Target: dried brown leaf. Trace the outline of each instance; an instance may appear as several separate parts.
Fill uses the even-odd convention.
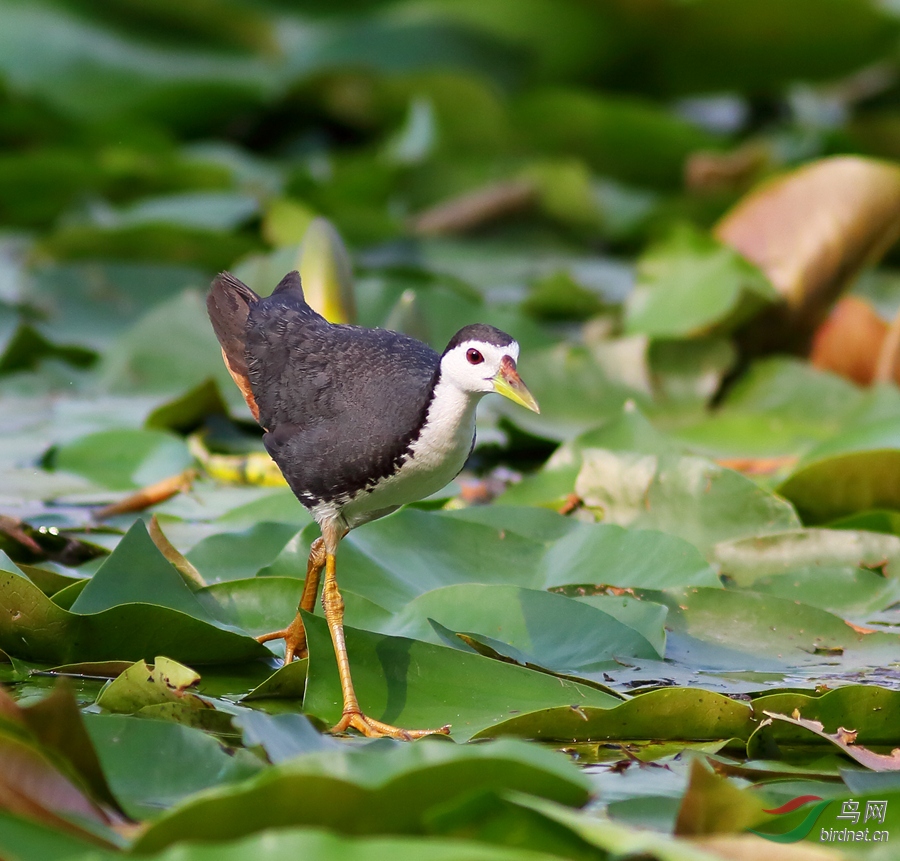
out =
[[[815,367],[838,374],[861,385],[868,385],[875,379],[879,361],[888,331],[888,325],[865,300],[854,296],[845,296],[837,303],[825,321],[816,331],[813,339],[810,360]]]
[[[154,514],[148,525],[148,534],[157,548],[167,561],[177,569],[189,587],[193,590],[205,587],[207,583],[195,566],[182,554],[175,548],[164,534]]]
[[[716,463],[726,468],[748,475],[767,475],[779,472],[781,470],[791,470],[799,458],[795,456],[776,456],[774,457],[735,457],[717,458]]]
[[[890,755],[879,754],[864,747],[855,744],[857,730],[848,730],[842,727],[832,734],[825,732],[823,724],[819,721],[783,715],[770,712],[763,712],[770,718],[802,727],[831,742],[860,764],[876,772],[900,771],[900,748],[894,749]]]
[[[95,519],[102,520],[119,514],[139,512],[147,508],[165,501],[182,492],[188,491],[197,475],[196,469],[188,469],[178,474],[167,478],[143,488],[123,499],[99,509],[94,510],[93,515]]]
[[[766,182],[739,202],[718,224],[714,235],[761,268],[784,298],[784,303],[751,323],[745,333],[745,348],[755,352],[779,348],[807,352],[814,332],[851,278],[864,266],[876,261],[894,242],[900,233],[900,166],[852,155],[823,159]]]
[[[103,825],[111,826],[119,819],[105,811],[71,780],[60,772],[38,748],[26,740],[0,734],[0,761],[4,762],[0,774],[0,808],[50,825],[56,828],[65,828],[66,818],[73,816]],[[82,831],[71,825],[67,830]]]
[[[773,155],[770,146],[758,141],[751,141],[729,152],[701,151],[691,154],[685,163],[685,186],[692,192],[711,194],[744,190],[767,168],[771,169]]]
[[[420,235],[441,235],[466,231],[482,225],[526,210],[537,202],[537,188],[534,182],[527,180],[515,180],[494,184],[444,201],[420,213],[412,219],[410,226],[413,232]]]

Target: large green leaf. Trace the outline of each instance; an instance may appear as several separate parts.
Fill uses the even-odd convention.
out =
[[[592,671],[598,665],[609,665],[615,658],[640,657],[662,657],[651,644],[650,637],[659,638],[659,631],[642,633],[599,609],[560,595],[510,586],[462,584],[430,591],[415,599],[392,619],[390,633],[443,644],[432,622],[456,632],[481,634],[511,646],[532,664],[562,672]]]
[[[17,87],[40,95],[65,113],[85,120],[101,120],[111,116],[119,116],[165,93],[179,101],[178,91],[186,85],[201,88],[194,96],[202,101],[201,94],[218,101],[224,96],[231,105],[241,101],[255,101],[273,82],[264,65],[257,60],[158,49],[126,40],[53,7],[4,2],[5,25],[0,50],[3,71]],[[35,48],[42,45],[53,62],[38,62]]]
[[[229,403],[239,403],[241,398],[222,361],[220,349],[208,320],[201,296],[197,290],[187,290],[152,309],[114,343],[103,357],[99,371],[102,384],[112,392],[175,392],[198,384],[210,376],[219,383],[221,392]]]
[[[756,361],[726,395],[719,409],[678,430],[678,436],[694,447],[716,453],[744,456],[789,455],[803,454],[813,445],[827,439],[857,414],[867,412],[867,395],[850,382],[830,373],[826,373],[796,359],[776,357]]]
[[[622,180],[648,185],[671,187],[681,181],[682,162],[691,151],[711,146],[714,138],[645,100],[607,97],[586,91],[547,89],[527,94],[516,107],[515,116],[519,133],[528,138],[539,151],[580,155],[600,172]]]
[[[244,709],[232,719],[234,724],[242,730],[244,746],[250,748],[259,747],[263,749],[270,763],[277,764],[307,753],[325,750],[337,751],[341,749],[341,743],[337,740],[321,734],[304,715],[293,713],[285,713],[274,715],[252,709]]]
[[[44,263],[30,271],[33,281],[27,297],[45,311],[47,317],[44,326],[54,339],[73,339],[95,348],[104,347],[151,307],[182,292],[188,286],[202,283],[204,273],[188,267],[128,262],[93,261],[89,263]]]
[[[874,508],[900,509],[900,497],[897,490],[900,473],[900,438],[895,417],[890,419],[850,429],[824,442],[808,453],[801,464],[780,486],[779,491],[794,503],[805,518],[814,523]]]
[[[504,789],[536,795],[577,807],[588,799],[587,782],[573,767],[544,750],[509,742],[460,748],[448,743],[428,741],[413,745],[382,744],[364,757],[347,750],[342,754],[311,755],[276,766],[236,788],[212,791],[181,806],[161,818],[139,838],[137,849],[149,853],[183,839],[225,840],[240,837],[267,828],[312,825],[355,835],[374,834],[421,833],[426,828],[430,809],[473,792]]]
[[[57,605],[19,571],[0,571],[0,648],[19,658],[52,664],[91,661],[152,659],[160,653],[185,662],[212,663],[248,660],[267,656],[269,652],[250,637],[213,622],[204,607],[197,602],[175,569],[166,562],[146,535],[141,524],[132,528],[133,538],[115,560],[111,555],[106,561],[113,561],[101,580],[91,582],[92,590],[84,599],[85,613],[68,611]],[[110,595],[105,592],[104,581],[112,581]],[[134,603],[139,595],[150,603]],[[122,564],[125,559],[130,560],[127,572]],[[114,603],[120,597],[126,603]],[[120,572],[124,583],[118,584]]]
[[[682,229],[671,236],[666,242],[647,251],[638,263],[638,282],[626,305],[626,331],[660,337],[688,337],[706,334],[712,331],[729,332],[767,305],[778,300],[778,293],[758,269],[735,252],[707,235],[693,230]]]
[[[54,452],[52,462],[55,468],[86,477],[96,484],[114,490],[125,490],[150,484],[181,472],[193,461],[184,442],[171,434],[159,430],[115,429],[90,434],[63,445]]]
[[[639,695],[612,708],[596,708],[585,704],[576,709],[556,707],[515,716],[479,732],[477,738],[512,735],[526,738],[575,741],[626,740],[630,739],[685,740],[748,738],[754,728],[751,709],[746,705],[721,694],[684,688],[669,688]]]
[[[857,673],[861,667],[877,667],[892,661],[900,642],[900,635],[856,629],[836,615],[792,599],[750,592],[701,588],[654,594],[670,606],[668,624],[672,632],[670,643],[676,642],[679,635],[687,637],[677,648],[687,650],[686,658],[695,667],[717,670],[790,672],[826,677]]]
[[[895,536],[845,530],[805,529],[772,535],[741,539],[716,545],[712,551],[712,559],[728,582],[740,587],[768,592],[854,617],[885,609],[900,599],[900,582],[894,574],[900,569],[900,540]]]
[[[280,577],[273,576],[227,581],[211,585],[195,593],[198,600],[211,614],[255,636],[284,628],[295,616],[303,585],[302,581],[292,577]],[[357,618],[352,593],[343,590],[351,621],[363,625]],[[389,616],[388,611],[382,610],[382,616]]]
[[[114,214],[108,223],[114,226],[130,226],[144,224],[163,223],[214,230],[234,230],[258,213],[258,201],[248,193],[223,192],[189,192],[158,197],[145,198]]]
[[[796,513],[788,502],[762,489],[743,475],[698,457],[663,454],[658,456],[587,448],[582,453],[582,464],[574,490],[589,508],[593,508],[607,521],[632,528],[653,528],[684,538],[706,553],[712,545],[726,539],[783,531],[800,525]]]
[[[686,453],[685,445],[656,429],[641,411],[631,402],[626,402],[623,409],[608,423],[579,434],[560,445],[537,473],[525,476],[521,481],[511,486],[503,493],[498,501],[508,505],[561,507],[570,500],[582,462],[582,452],[589,448],[599,448],[655,454],[671,452]]]
[[[113,792],[127,813],[136,818],[157,817],[174,804],[195,793],[218,785],[236,783],[262,770],[264,764],[249,752],[230,750],[201,730],[166,721],[144,719],[125,715],[107,715],[87,714],[85,723]],[[166,751],[165,756],[148,755],[149,751]]]
[[[394,861],[417,861],[425,857],[434,861],[549,861],[559,856],[521,847],[506,848],[469,840],[445,838],[403,837],[385,837],[353,838],[318,830],[314,827],[303,829],[280,829],[226,843],[178,845],[148,857],[162,861],[240,861],[249,857],[263,861],[277,861],[286,857],[315,858],[324,861],[381,861],[388,858]]]
[[[296,524],[284,523],[260,522],[246,530],[239,532],[217,533],[202,540],[187,553],[187,557],[198,569],[208,583],[251,577],[275,559],[297,530]]]
[[[410,508],[354,531],[340,545],[337,566],[340,587],[391,612],[398,612],[413,598],[436,589],[465,583],[506,585],[535,589],[559,587],[571,584],[606,585],[629,588],[665,588],[688,585],[718,585],[716,574],[693,545],[679,538],[654,530],[627,530],[616,525],[576,523],[547,512],[496,508],[467,512],[426,512]],[[303,532],[304,541],[292,541],[276,560],[261,573],[267,576],[304,577],[309,540],[318,532],[314,526]],[[253,585],[249,583],[235,587],[244,591],[246,601],[252,601]],[[742,489],[765,496],[742,478]],[[520,525],[515,525],[520,511],[524,512]]]
[[[97,356],[93,351],[76,345],[63,345],[54,343],[48,339],[38,330],[27,324],[20,324],[3,346],[0,352],[0,375],[34,368],[42,361],[48,359],[56,359],[78,368],[90,367],[96,360]]]
[[[77,836],[58,830],[52,829],[29,818],[21,818],[5,810],[0,810],[0,850],[12,857],[27,858],[38,857],[52,861],[69,861],[83,858],[94,857],[101,861],[113,861],[122,857],[121,850],[98,846],[96,840],[86,835]]]
[[[413,597],[429,590],[457,583],[513,583],[526,587],[541,587],[543,579],[540,564],[545,542],[487,525],[469,522],[435,513],[408,509],[354,531],[342,542],[338,557],[338,576],[340,585],[389,609],[398,610]]]
[[[73,612],[84,614],[95,613],[125,604],[145,603],[170,608],[206,621],[213,621],[205,609],[197,600],[182,575],[164,555],[151,538],[143,521],[137,520],[79,595],[71,608]]]
[[[760,697],[753,701],[753,713],[762,721],[766,712],[793,714],[804,719],[821,721],[828,732],[837,732],[839,727],[858,732],[857,740],[860,745],[895,745],[897,722],[900,718],[900,692],[869,685],[849,685],[826,693],[821,696],[775,693]],[[765,728],[765,734],[781,744],[810,741],[807,730],[779,722]]]
[[[684,7],[665,5],[639,15],[636,9],[629,19],[638,28],[637,45],[646,46],[645,39],[653,39],[654,53],[636,50],[632,67],[657,92],[676,94],[733,90],[752,93],[779,90],[797,79],[820,80],[840,77],[880,56],[892,43],[898,22],[883,8],[841,0],[799,0],[787,7],[776,0],[737,0],[726,7],[707,0]],[[812,32],[807,26],[811,16],[824,15],[821,27]],[[760,56],[766,56],[770,62],[759,64]]]
[[[599,584],[627,588],[662,589],[674,586],[719,586],[719,581],[715,573],[694,545],[667,533],[651,529],[628,529],[611,524],[583,524],[552,545],[544,556],[545,586],[556,587],[571,584]]]
[[[437,728],[450,723],[453,738],[462,741],[515,713],[555,706],[588,705],[604,708],[619,702],[617,698],[593,688],[555,678],[548,675],[458,650],[404,638],[370,633],[346,628],[347,645],[355,687],[362,707],[371,717],[409,729]],[[324,619],[305,615],[310,653],[310,665],[303,710],[329,723],[336,723],[342,713],[342,694],[331,641]]]

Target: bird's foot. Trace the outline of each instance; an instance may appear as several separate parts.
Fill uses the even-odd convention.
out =
[[[295,657],[299,659],[307,656],[308,652],[306,634],[302,619],[299,613],[287,628],[261,635],[255,638],[260,643],[264,643],[282,638],[285,642],[284,665],[290,664]]]
[[[396,727],[368,717],[357,710],[343,713],[341,720],[329,731],[333,734],[342,733],[351,727],[355,729],[367,738],[374,738],[389,737],[409,741],[436,734],[448,735],[450,731],[450,725],[446,725],[438,729],[416,730],[408,730]]]

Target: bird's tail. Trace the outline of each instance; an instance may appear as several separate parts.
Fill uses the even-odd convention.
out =
[[[247,323],[251,307],[261,299],[253,290],[228,272],[222,272],[213,281],[207,297],[208,314],[221,348],[226,366],[245,398],[254,418],[259,419],[259,410],[251,388],[246,356]]]

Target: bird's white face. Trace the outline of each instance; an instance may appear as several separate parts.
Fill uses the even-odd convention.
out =
[[[520,346],[514,341],[504,346],[477,340],[469,340],[455,346],[443,355],[441,362],[441,380],[451,383],[463,392],[472,393],[484,393],[497,392],[538,413],[537,403],[520,378],[516,368]]]

